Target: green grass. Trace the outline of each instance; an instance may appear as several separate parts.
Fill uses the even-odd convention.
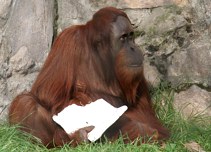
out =
[[[152,91],[152,96],[155,103],[154,105],[158,116],[165,126],[171,130],[171,138],[167,141],[166,145],[168,146],[162,151],[176,151],[174,152],[181,151],[187,151],[184,146],[184,144],[193,141],[199,144],[203,149],[203,150],[211,152],[211,117],[207,117],[199,114],[185,120],[182,117],[179,112],[176,112],[173,107],[174,93],[173,89],[167,84],[163,84],[159,86],[160,87],[153,90]]]
[[[193,141],[197,143],[207,152],[211,151],[211,118],[205,118],[207,117],[197,115],[187,120],[182,119],[181,115],[174,110],[173,105],[173,99],[174,91],[167,84],[163,83],[158,88],[152,89],[151,93],[153,98],[155,108],[158,116],[165,126],[169,128],[171,132],[171,137],[165,144],[161,146],[156,143],[147,144],[143,144],[138,146],[135,144],[123,144],[121,139],[113,143],[105,142],[107,143],[100,143],[84,144],[75,148],[72,148],[66,145],[64,147],[51,149],[49,150],[40,144],[39,143],[32,143],[30,139],[33,138],[29,135],[27,135],[17,130],[17,126],[8,127],[10,126],[6,123],[0,124],[0,152],[34,152],[46,152],[50,151],[55,152],[59,151],[60,152],[184,152],[189,151],[185,148],[184,144]]]

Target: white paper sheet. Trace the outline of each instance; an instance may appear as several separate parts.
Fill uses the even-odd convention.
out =
[[[93,142],[100,138],[105,131],[127,110],[127,106],[124,106],[117,108],[114,107],[104,100],[102,99],[101,99],[96,100],[96,101],[86,105],[87,106],[79,106],[74,104],[69,106],[64,109],[59,113],[58,114],[53,116],[53,120],[58,124],[69,134],[73,133],[79,129],[82,128],[89,126],[93,126],[95,127],[92,131],[88,133],[88,139],[92,142]]]

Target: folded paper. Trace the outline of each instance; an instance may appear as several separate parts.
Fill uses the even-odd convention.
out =
[[[80,106],[73,104],[69,106],[64,109],[59,113],[58,114],[53,116],[53,120],[58,124],[69,134],[73,133],[81,128],[87,127],[89,126],[93,126],[95,127],[92,131],[88,133],[88,139],[92,142],[93,142],[100,138],[105,131],[127,110],[127,106],[122,106],[118,108],[114,107],[103,99],[99,99],[94,102],[91,102],[91,103],[84,106]]]

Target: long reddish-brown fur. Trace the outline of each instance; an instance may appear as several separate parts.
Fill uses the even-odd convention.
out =
[[[147,85],[143,72],[139,73],[139,77],[133,77],[129,70],[118,68],[117,62],[112,56],[112,50],[110,32],[111,34],[111,27],[110,23],[114,22],[119,15],[128,18],[126,14],[117,9],[109,7],[102,9],[96,13],[91,21],[84,25],[73,26],[63,31],[56,39],[42,69],[32,87],[30,92],[23,93],[17,96],[12,103],[9,112],[9,120],[11,124],[21,124],[23,130],[32,134],[40,139],[47,147],[60,146],[66,143],[70,143],[75,146],[78,137],[66,134],[65,131],[52,120],[52,116],[60,111],[67,106],[74,103],[80,105],[84,105],[97,99],[102,98],[114,106],[118,107],[126,104],[129,108],[125,114],[112,126],[105,132],[106,137],[111,140],[117,139],[121,134],[129,137],[124,142],[133,141],[137,138],[147,136],[152,136],[156,139],[162,139],[168,137],[168,132],[159,122],[152,107]],[[120,56],[116,60],[120,61],[124,59]],[[121,73],[121,77],[116,76],[116,73]],[[79,118],[84,116],[76,116]]]

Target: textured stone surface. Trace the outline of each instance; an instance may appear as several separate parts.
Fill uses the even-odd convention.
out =
[[[89,20],[90,20],[94,12],[91,10],[89,1],[85,0],[69,1],[71,0],[64,0],[60,1],[56,1],[58,2],[58,22],[57,21],[58,27],[57,31],[58,33],[60,32],[65,28],[71,26],[69,25],[84,24]]]
[[[28,72],[31,67],[32,69],[35,64],[35,62],[31,59],[29,54],[28,52],[28,48],[26,46],[22,46],[16,53],[15,55],[10,58],[10,64],[11,72],[12,70],[15,74],[15,72],[19,72],[23,74]]]
[[[211,62],[210,64],[211,58],[211,8],[211,1],[202,1],[204,0],[199,1],[193,0],[190,5],[191,5],[193,9],[188,11],[183,14],[183,16],[189,19],[189,26],[186,26],[186,35],[178,32],[177,36],[181,41],[183,37],[183,44],[181,44],[181,49],[175,52],[168,60],[168,79],[175,85],[182,83],[193,83],[202,85],[209,88],[211,87]]]
[[[169,4],[185,5],[187,2],[187,0],[99,0],[89,0],[92,5],[98,7],[98,8],[106,6],[112,6],[123,9],[133,9],[148,8],[152,8],[162,6],[171,5]]]
[[[158,86],[160,82],[161,78],[157,69],[156,68],[156,67],[150,65],[149,62],[145,62],[144,65],[144,73],[145,77],[150,85],[154,87]]]
[[[19,1],[15,0],[2,0],[0,3],[0,69],[0,109],[1,119],[5,117],[6,111],[3,111],[17,94],[25,90],[29,90],[34,79],[47,54],[50,49],[53,37],[54,11],[54,1],[48,0],[33,1],[23,0]]]
[[[211,92],[208,92],[194,85],[192,87],[185,91],[183,91],[177,94],[175,94],[175,98],[174,105],[177,110],[180,111],[183,116],[187,118],[190,117],[198,115],[207,115],[211,116]]]
[[[5,24],[8,18],[8,14],[9,15],[12,2],[12,0],[1,0],[0,3],[0,28],[2,28]]]
[[[202,37],[196,41],[194,40],[186,50],[179,52],[175,52],[171,59],[170,60],[168,70],[168,79],[175,85],[177,85],[183,82],[199,84],[203,85],[205,87],[211,86],[211,39],[208,37]]]
[[[45,57],[51,46],[52,39],[53,35],[53,10],[54,2],[50,0],[44,1],[46,0],[34,1],[22,0],[20,1],[13,1],[13,9],[9,18],[8,21],[6,28],[4,32],[5,34],[4,36],[8,44],[8,51],[11,51],[12,55],[16,53],[22,46],[26,46],[28,49],[30,56],[37,62],[43,61],[44,56]]]

